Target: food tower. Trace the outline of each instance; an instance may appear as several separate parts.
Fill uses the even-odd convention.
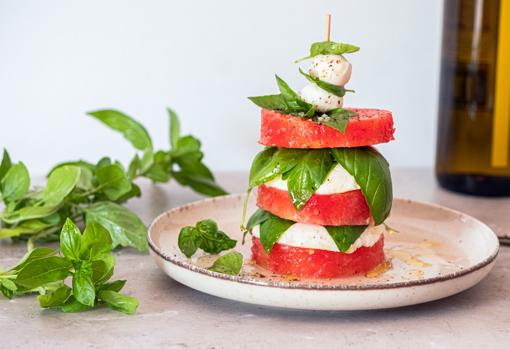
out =
[[[262,108],[260,142],[266,148],[254,158],[250,172],[248,196],[253,189],[257,190],[257,210],[242,228],[251,235],[253,260],[256,264],[277,274],[306,278],[334,278],[366,273],[384,261],[384,235],[386,228],[384,221],[390,213],[392,202],[392,188],[389,164],[372,145],[392,141],[394,131],[392,113],[385,110],[361,108],[343,108],[344,95],[355,92],[346,88],[351,76],[352,66],[345,56],[358,51],[359,46],[329,41],[329,17],[327,18],[327,41],[312,43],[309,55],[295,63],[310,63],[307,71],[299,70],[309,83],[297,94],[284,80],[276,76],[280,94],[250,97],[251,101]]]

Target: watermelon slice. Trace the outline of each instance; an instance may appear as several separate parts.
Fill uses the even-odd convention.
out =
[[[355,190],[343,193],[323,195],[315,193],[299,212],[293,205],[288,192],[283,190],[263,185],[258,187],[257,200],[257,206],[262,209],[270,212],[279,217],[297,222],[304,223],[333,226],[348,225],[368,225],[371,219],[369,208],[363,195],[361,190]]]
[[[262,109],[262,116],[260,138],[259,143],[266,146],[272,146],[290,148],[326,148],[349,147],[357,147],[366,146],[389,142],[394,139],[393,135],[394,131],[392,114],[390,111],[375,109],[370,109],[348,108],[348,109],[357,113],[357,116],[351,117],[344,133],[334,128],[325,125],[321,125],[311,120],[291,115],[278,113],[272,110]]]
[[[297,247],[276,243],[268,255],[264,249],[258,237],[252,237],[252,245],[251,249],[253,258],[256,264],[277,274],[306,278],[334,278],[345,277],[368,272],[384,261],[384,237],[382,234],[381,237],[372,247],[361,247],[349,254],[345,253],[330,251]]]

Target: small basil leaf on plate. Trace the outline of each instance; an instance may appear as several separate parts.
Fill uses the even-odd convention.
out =
[[[198,231],[193,227],[188,226],[181,229],[178,238],[178,246],[181,251],[186,257],[190,258],[197,250],[199,246],[200,240],[200,235]]]
[[[69,258],[71,260],[79,260],[82,247],[82,236],[80,231],[76,225],[74,224],[72,220],[68,218],[65,222],[62,228],[60,235],[60,248],[65,257]]]
[[[112,241],[112,249],[118,246],[133,247],[141,251],[147,251],[147,243],[146,238],[147,228],[140,218],[128,209],[113,202],[99,202],[84,209],[87,224],[96,222],[107,229],[110,234]]]
[[[307,150],[299,163],[288,173],[287,178],[288,191],[294,206],[298,210],[302,209],[306,203],[324,181],[331,170],[333,163],[332,157],[327,149],[315,149],[313,150]]]
[[[291,226],[295,223],[295,222],[277,217],[278,216],[271,215],[271,217],[263,222],[260,226],[260,241],[266,252],[268,253],[272,250],[273,246],[280,238],[285,231]]]
[[[242,269],[243,261],[243,256],[241,253],[232,251],[218,258],[208,270],[220,273],[231,275],[238,275]]]
[[[216,254],[222,251],[227,250],[232,248],[236,246],[237,241],[232,239],[222,231],[218,230],[218,228],[215,222],[209,219],[200,221],[196,225],[196,230],[200,233],[199,247],[207,253]]]
[[[94,306],[96,296],[94,283],[92,279],[92,263],[83,261],[76,268],[73,276],[72,283],[73,295],[77,301],[84,305],[92,307]]]
[[[114,291],[108,290],[101,290],[98,295],[101,300],[106,303],[107,306],[114,310],[122,312],[126,314],[135,314],[138,306],[140,302],[135,298],[130,296],[124,295]]]
[[[43,194],[43,200],[46,206],[55,206],[61,204],[66,197],[75,187],[80,179],[81,171],[80,167],[71,165],[67,165],[58,168],[51,172],[48,178],[47,184]]]
[[[334,241],[340,252],[346,252],[351,246],[360,236],[365,230],[368,226],[325,226],[329,234]]]
[[[39,303],[42,308],[49,308],[62,307],[70,297],[72,292],[72,289],[65,285],[52,292],[47,293],[42,295],[39,295],[38,298]]]
[[[331,149],[331,152],[338,163],[353,176],[359,186],[366,200],[375,225],[382,224],[389,214],[391,209],[393,196],[392,193],[392,187],[391,176],[388,163],[384,157],[374,148],[370,147],[361,147],[357,148],[341,148]]]
[[[103,193],[105,194],[107,198],[114,201],[118,199],[131,190],[131,182],[127,175],[121,166],[117,164],[110,164],[98,168],[96,175],[97,180]]]
[[[26,264],[19,272],[16,279],[16,284],[26,289],[32,289],[40,287],[52,282],[63,280],[67,277],[72,266],[71,262],[66,258],[54,256],[50,256],[48,257],[34,260]]]
[[[309,81],[313,83],[323,90],[332,94],[339,97],[343,97],[345,95],[346,91],[346,90],[343,86],[339,86],[328,83],[317,78],[315,78],[310,75],[299,69],[299,72]]]
[[[4,202],[11,202],[16,201],[20,199],[28,192],[30,184],[30,179],[28,171],[25,165],[21,161],[19,163],[12,165],[7,171],[2,179],[0,183],[0,187],[2,195]]]

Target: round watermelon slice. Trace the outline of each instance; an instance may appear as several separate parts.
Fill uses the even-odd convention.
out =
[[[345,277],[368,272],[384,261],[384,237],[382,234],[380,238],[372,247],[360,247],[350,254],[338,252],[289,246],[284,244],[275,243],[269,255],[264,249],[258,237],[253,237],[251,250],[253,259],[256,264],[277,274],[306,278],[334,278]]]
[[[369,208],[363,195],[361,190],[355,190],[343,193],[326,195],[314,194],[301,210],[298,211],[293,205],[290,197],[287,191],[263,185],[258,187],[257,198],[257,206],[262,209],[271,213],[279,217],[301,223],[335,226],[348,225],[368,225],[371,219]]]
[[[291,115],[279,113],[271,110],[262,109],[262,114],[260,138],[259,143],[266,146],[272,146],[288,148],[326,148],[349,147],[357,147],[373,145],[381,143],[385,143],[393,140],[394,128],[392,114],[390,111],[375,109],[347,108],[357,113],[357,116],[351,117],[344,133],[334,128],[325,125],[321,125],[311,120]]]

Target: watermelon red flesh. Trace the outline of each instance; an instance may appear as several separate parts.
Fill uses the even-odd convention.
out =
[[[277,274],[286,275],[304,278],[334,278],[345,277],[368,272],[384,261],[384,238],[382,234],[381,237],[372,247],[361,247],[349,254],[345,253],[330,251],[289,246],[284,244],[276,243],[268,255],[264,249],[258,237],[253,237],[251,250],[253,259],[256,264]]]
[[[343,193],[323,195],[314,194],[301,210],[298,211],[293,205],[290,197],[287,191],[263,185],[258,187],[257,200],[257,206],[262,209],[270,212],[279,217],[297,222],[303,223],[334,226],[349,225],[365,225],[370,223],[370,211],[361,190],[355,190]]]
[[[393,137],[394,131],[392,114],[390,111],[374,109],[347,108],[359,114],[351,118],[347,125],[345,133],[331,127],[324,125],[320,125],[313,121],[299,117],[286,114],[282,114],[271,110],[262,109],[262,114],[260,138],[259,143],[266,146],[272,146],[290,148],[322,148],[355,147],[365,146],[388,142],[394,139]]]

